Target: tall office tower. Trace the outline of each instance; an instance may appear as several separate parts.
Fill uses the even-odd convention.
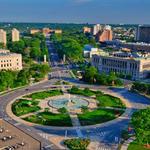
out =
[[[100,33],[98,32],[102,29],[101,28],[100,24],[96,24],[95,26],[94,24],[93,30],[93,34],[94,36],[98,34],[96,33]]]
[[[18,30],[14,28],[12,31],[12,41],[15,42],[20,40],[20,34]]]
[[[139,25],[137,29],[136,36],[136,40],[140,42],[150,43],[150,26],[143,25],[145,26]]]
[[[7,32],[2,29],[0,29],[0,43],[2,43],[4,44],[5,47],[7,43],[6,33]]]
[[[113,37],[113,33],[111,27],[112,26],[107,26],[109,25],[105,26],[104,30],[103,31],[99,36],[99,42],[112,41]]]

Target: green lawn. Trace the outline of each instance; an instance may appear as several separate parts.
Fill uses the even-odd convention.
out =
[[[80,89],[76,87],[73,87],[69,90],[68,91],[70,94],[74,94],[86,96],[91,96],[95,95],[95,91],[93,91],[87,88],[83,89]]]
[[[23,99],[21,99],[17,100],[17,101],[13,103],[12,108],[13,113],[17,116],[19,116],[27,114],[33,112],[39,111],[41,109],[38,105],[39,102],[37,101],[31,101]]]
[[[101,96],[97,96],[97,100],[99,101],[99,106],[106,107],[114,107],[121,108],[125,108],[125,106],[119,98],[111,96],[112,95],[99,95]]]
[[[143,147],[145,146],[135,143],[137,142],[133,142],[129,145],[128,150],[149,150]]]
[[[78,114],[78,117],[82,126],[87,125],[92,125],[101,123],[115,119],[117,116],[115,115],[120,115],[125,111],[118,111],[107,109],[99,109],[101,108],[98,109],[91,112],[87,112],[82,114]]]
[[[61,90],[49,90],[51,91],[47,91],[37,92],[26,96],[24,97],[31,98],[34,100],[37,99],[43,99],[54,96],[61,95],[63,94]]]
[[[24,118],[24,120],[35,123],[44,125],[55,126],[72,126],[71,119],[69,115],[67,114],[56,114],[49,112],[42,112],[36,115],[33,115],[26,118]]]

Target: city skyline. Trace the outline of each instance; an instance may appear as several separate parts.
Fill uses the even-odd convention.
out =
[[[126,24],[150,24],[149,19],[150,10],[149,9],[150,1],[146,0],[122,0],[124,1],[116,0],[60,0],[54,0],[48,1],[50,0],[44,0],[44,2],[40,0],[28,0],[24,1],[14,0],[13,2],[9,0],[0,0],[1,3],[0,8],[0,22],[44,22],[67,23],[104,23],[121,24],[119,23]]]

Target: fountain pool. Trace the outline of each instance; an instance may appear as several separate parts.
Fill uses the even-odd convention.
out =
[[[74,109],[79,109],[83,106],[88,106],[89,104],[89,103],[85,98],[78,96],[71,95],[67,96],[69,95],[64,95],[64,96],[50,100],[49,103],[50,106],[58,109],[64,107],[67,109],[76,110]]]

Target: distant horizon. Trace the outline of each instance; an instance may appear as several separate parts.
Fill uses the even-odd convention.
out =
[[[36,22],[26,21],[28,22],[21,21],[23,22],[19,21],[14,22],[12,21],[7,21],[3,22],[5,21],[0,21],[0,24],[5,23],[3,24],[7,23],[6,24],[8,23],[13,24],[17,23],[15,24],[23,24],[21,23],[27,24],[25,23],[34,24],[70,24],[85,25],[93,25],[97,24],[106,25],[121,25],[119,26],[124,25],[150,25],[150,24],[145,24],[131,23],[124,23],[126,24],[120,23],[98,23],[100,22],[96,23],[88,23],[80,22],[82,23],[78,22]]]

